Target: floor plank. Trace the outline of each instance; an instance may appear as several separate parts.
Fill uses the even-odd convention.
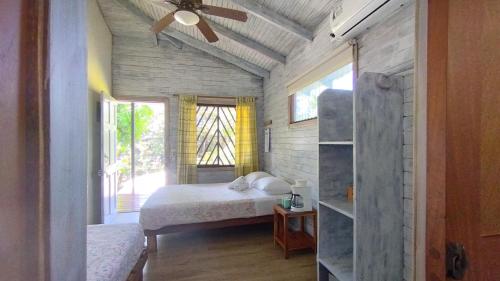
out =
[[[123,212],[121,213],[132,212],[138,212],[144,203],[149,197],[151,195],[147,194],[117,194],[117,212]]]
[[[145,268],[144,281],[163,281],[167,280],[190,281],[219,281],[223,280],[254,281],[266,281],[271,280],[282,281],[301,281],[316,280],[315,255],[309,251],[293,253],[289,259],[285,260],[281,249],[273,246],[272,225],[261,225],[185,233],[179,233],[160,236],[158,240],[158,252],[150,255]]]

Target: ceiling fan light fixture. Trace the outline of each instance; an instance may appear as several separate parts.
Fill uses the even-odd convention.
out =
[[[186,10],[179,10],[175,12],[174,16],[176,20],[177,21],[182,24],[188,26],[196,25],[199,21],[200,19],[198,15],[192,11]]]

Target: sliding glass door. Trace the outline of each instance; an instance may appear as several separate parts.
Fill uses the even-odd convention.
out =
[[[118,202],[117,211],[124,212],[138,211],[146,199],[155,191],[166,183],[166,165],[165,161],[166,157],[165,118],[166,111],[165,103],[161,102],[120,101],[118,105],[117,112],[117,143],[118,165]]]

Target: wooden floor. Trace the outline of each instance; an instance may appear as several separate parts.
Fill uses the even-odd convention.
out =
[[[149,195],[139,194],[117,194],[117,212],[138,212],[144,203],[149,197]]]
[[[291,255],[288,261],[284,259],[281,249],[273,246],[272,225],[260,225],[186,233],[179,233],[159,236],[158,243],[158,253],[150,254],[148,262],[145,267],[144,281],[168,281],[172,280],[187,281],[221,281],[225,280],[238,281],[269,281],[301,281],[316,280],[315,255],[310,252],[300,252]]]

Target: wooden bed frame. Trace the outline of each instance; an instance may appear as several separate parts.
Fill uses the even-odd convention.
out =
[[[142,281],[143,279],[143,269],[148,258],[148,253],[146,249],[144,249],[141,254],[139,258],[139,259],[130,273],[126,281]]]
[[[268,223],[273,222],[273,215],[267,215],[263,216],[260,216],[248,218],[241,218],[218,221],[198,223],[186,224],[174,225],[166,226],[157,230],[144,230],[144,233],[147,239],[147,251],[150,253],[157,251],[157,235],[178,232],[184,232],[200,230],[222,228],[237,226],[257,224]]]

